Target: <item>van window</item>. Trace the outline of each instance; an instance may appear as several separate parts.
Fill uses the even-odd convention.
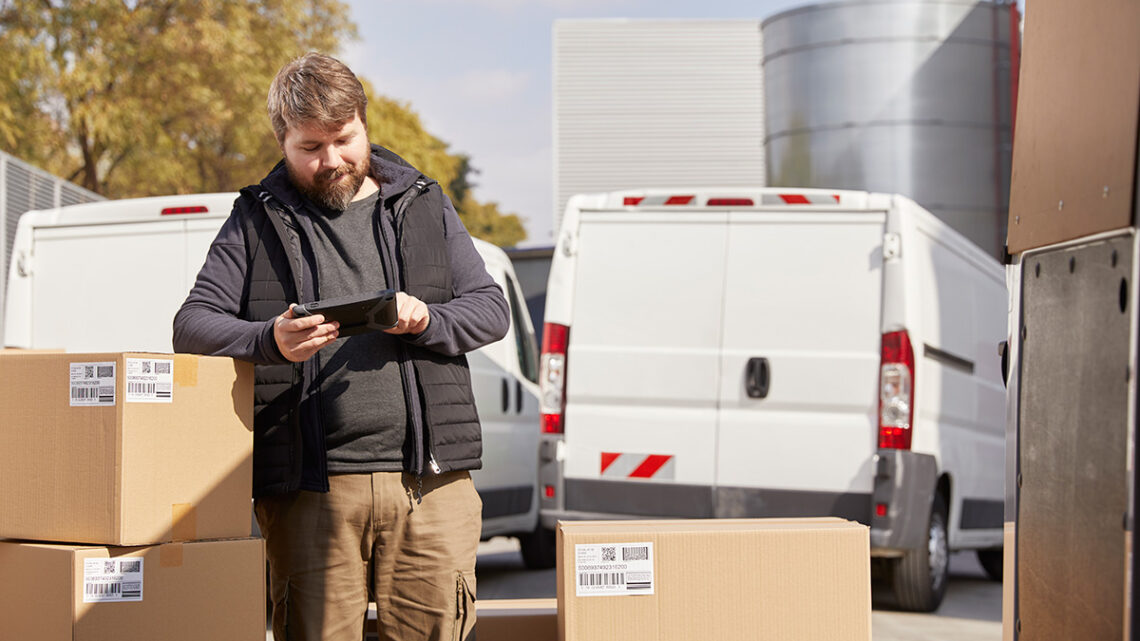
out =
[[[538,380],[537,351],[532,331],[526,331],[527,325],[523,315],[527,313],[526,308],[522,301],[517,284],[511,276],[506,274],[507,290],[512,317],[512,323],[516,329],[514,333],[519,364],[522,376],[536,384]]]

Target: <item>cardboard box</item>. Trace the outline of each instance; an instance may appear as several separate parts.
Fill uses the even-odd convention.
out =
[[[186,355],[27,353],[0,355],[0,507],[0,538],[111,545],[148,545],[167,541],[249,537],[251,525],[253,366],[227,358]]]
[[[161,639],[165,641],[237,640],[262,641],[266,636],[264,540],[248,538],[202,542],[173,543],[157,546],[124,548],[92,547],[0,541],[0,563],[4,579],[0,583],[0,619],[3,623],[3,638],[49,641],[75,641],[113,639]]]
[[[557,532],[557,578],[559,627],[564,641],[622,638],[629,641],[678,641],[690,639],[800,641],[870,640],[871,636],[871,609],[869,531],[866,526],[834,518],[803,519],[723,519],[676,521],[561,522]]]
[[[497,599],[476,601],[476,616],[475,635],[479,641],[558,641],[557,600],[553,598],[536,598],[534,599]],[[378,637],[376,629],[376,605],[370,602],[365,627],[364,641],[377,641]]]

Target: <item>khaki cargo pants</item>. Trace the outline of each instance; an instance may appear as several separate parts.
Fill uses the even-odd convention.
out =
[[[304,491],[258,499],[255,504],[257,520],[267,543],[273,604],[272,625],[276,641],[361,641],[370,595],[376,603],[378,632],[380,640],[419,641],[466,640],[475,623],[475,562],[481,527],[481,502],[467,471],[424,476],[421,491],[414,475],[397,472],[331,475],[329,494]],[[422,492],[422,502],[416,501],[416,491]]]

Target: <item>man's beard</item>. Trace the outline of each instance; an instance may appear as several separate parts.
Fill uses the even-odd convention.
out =
[[[344,211],[357,193],[367,175],[369,165],[367,159],[356,166],[346,162],[336,169],[318,173],[314,175],[311,183],[307,183],[300,179],[292,165],[286,158],[286,165],[289,176],[293,184],[306,198],[323,207],[337,211]],[[332,180],[341,176],[348,176],[334,184]]]

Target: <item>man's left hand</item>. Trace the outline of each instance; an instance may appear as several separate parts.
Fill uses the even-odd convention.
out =
[[[417,334],[423,332],[429,325],[430,317],[427,305],[419,299],[404,292],[397,292],[396,297],[398,320],[396,326],[382,331],[391,334]]]

